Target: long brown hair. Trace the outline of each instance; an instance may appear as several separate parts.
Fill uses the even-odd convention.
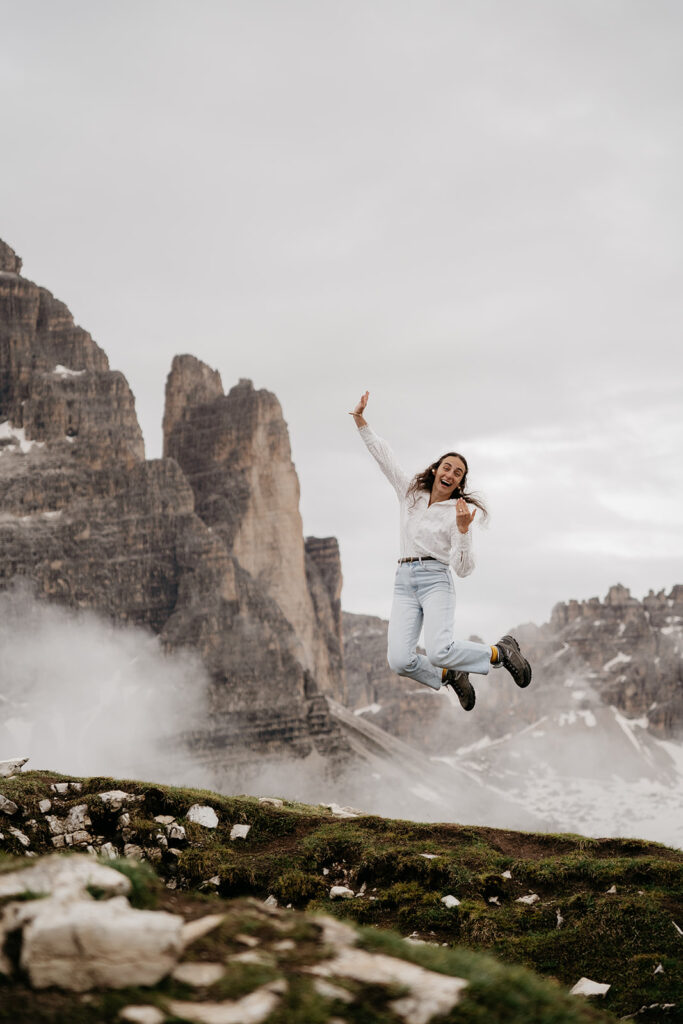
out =
[[[441,456],[421,473],[417,473],[410,485],[407,494],[412,495],[414,501],[418,491],[425,491],[431,493],[436,477],[436,471],[443,460],[448,457],[457,458],[461,460],[465,468],[465,473],[460,483],[454,490],[451,497],[456,498],[462,497],[467,503],[476,506],[482,513],[485,520],[488,516],[488,511],[481,497],[475,492],[468,492],[466,488],[468,471],[468,463],[464,456],[455,452],[447,452]]]

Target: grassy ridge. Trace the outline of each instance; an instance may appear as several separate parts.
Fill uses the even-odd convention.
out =
[[[683,941],[672,922],[683,926],[683,853],[637,839],[592,840],[573,835],[544,835],[447,824],[418,824],[373,817],[338,819],[318,808],[288,803],[281,809],[259,804],[255,798],[222,796],[209,792],[100,778],[83,780],[82,792],[63,799],[62,808],[87,801],[95,833],[116,842],[116,823],[96,793],[116,788],[145,797],[131,817],[131,841],[152,850],[159,827],[153,815],[172,814],[186,827],[187,841],[172,858],[162,856],[153,866],[165,881],[174,880],[180,892],[193,893],[217,875],[219,897],[275,895],[281,904],[346,917],[363,927],[363,943],[397,943],[403,955],[466,957],[474,950],[495,954],[496,970],[504,964],[522,965],[570,987],[582,976],[612,985],[602,1005],[619,1017],[654,1003],[681,1003],[683,984],[680,953]],[[37,805],[60,775],[32,772],[1,782],[0,791],[25,809],[35,828],[22,825],[36,850],[50,848],[48,829]],[[183,819],[192,803],[208,803],[218,812],[219,826],[213,831]],[[440,946],[416,947],[377,933],[376,926],[418,936]],[[349,885],[359,897],[333,902],[328,893],[333,884]],[[230,841],[230,829],[237,822],[252,826],[247,839]],[[451,910],[440,901],[448,893],[461,903]],[[532,906],[516,901],[532,892],[540,898]],[[20,854],[21,848],[6,841],[4,847]],[[638,1020],[658,1020],[655,1010]]]

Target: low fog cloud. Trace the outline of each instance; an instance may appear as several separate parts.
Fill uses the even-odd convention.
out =
[[[116,625],[90,611],[76,611],[36,600],[27,584],[16,586],[0,598],[0,757],[30,756],[29,767],[71,774],[136,777],[168,782],[177,781],[182,759],[176,736],[204,718],[208,678],[198,658],[190,654],[164,652],[158,637],[141,628]]]

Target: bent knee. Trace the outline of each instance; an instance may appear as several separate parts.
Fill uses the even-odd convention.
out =
[[[430,663],[435,666],[440,667],[444,664],[452,653],[454,646],[453,642],[445,645],[440,645],[426,650],[426,656]]]
[[[387,657],[388,665],[392,672],[400,675],[404,675],[414,669],[415,658],[414,654],[389,652]]]

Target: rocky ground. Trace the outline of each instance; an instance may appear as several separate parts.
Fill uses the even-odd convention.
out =
[[[49,772],[21,772],[0,781],[0,1020],[19,1022],[96,1021],[319,1022],[575,1022],[630,1017],[644,1021],[675,1020],[680,1010],[683,853],[639,840],[592,840],[570,835],[541,835],[450,824],[424,825],[354,814],[351,808],[305,806],[270,798],[225,797],[214,793],[101,778],[68,779]],[[569,995],[581,978],[602,987],[603,995]]]

